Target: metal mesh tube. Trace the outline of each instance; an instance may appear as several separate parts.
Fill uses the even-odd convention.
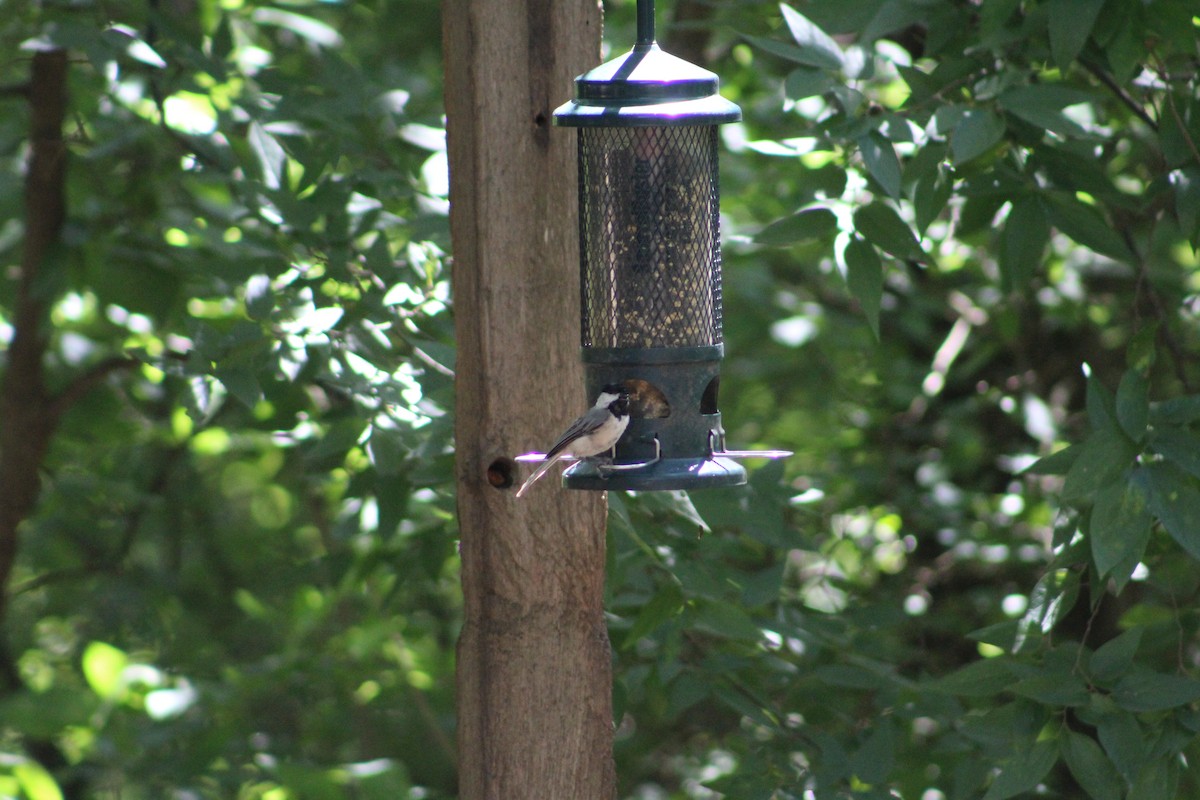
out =
[[[684,126],[654,127],[593,127],[579,130],[581,262],[581,342],[584,347],[680,347],[714,345],[721,343],[721,278],[716,125]]]

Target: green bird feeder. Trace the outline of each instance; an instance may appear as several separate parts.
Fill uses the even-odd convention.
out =
[[[578,128],[578,163],[581,277],[581,345],[589,398],[607,384],[623,384],[631,393],[631,420],[611,459],[583,459],[564,472],[564,486],[574,489],[673,490],[745,484],[746,471],[733,457],[779,457],[782,451],[729,451],[725,447],[718,396],[723,348],[717,125],[741,120],[740,107],[720,96],[717,75],[662,51],[655,42],[653,2],[638,0],[638,41],[631,51],[576,78],[576,97],[555,111],[555,125]]]

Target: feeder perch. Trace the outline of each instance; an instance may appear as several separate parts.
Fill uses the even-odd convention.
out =
[[[654,490],[703,488],[743,484],[747,475],[734,456],[780,457],[782,451],[726,451],[718,404],[719,370],[723,352],[717,125],[742,119],[739,107],[719,95],[716,74],[663,52],[654,41],[654,8],[651,0],[638,0],[638,41],[631,51],[576,78],[576,97],[555,111],[555,125],[578,128],[578,157],[581,281],[581,346],[589,397],[595,397],[604,384],[623,384],[631,393],[631,421],[611,460],[585,459],[566,470],[563,481],[567,488]]]

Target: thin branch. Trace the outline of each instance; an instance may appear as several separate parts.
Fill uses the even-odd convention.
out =
[[[1171,112],[1172,117],[1193,158],[1200,165],[1200,149],[1197,145],[1180,114],[1175,99],[1174,93],[1168,90],[1167,95],[1168,106]]]
[[[1134,97],[1129,94],[1114,78],[1098,66],[1085,59],[1080,59],[1080,63],[1098,80],[1116,96],[1131,112],[1145,123],[1152,129],[1157,132],[1159,128],[1159,124]]]
[[[103,360],[75,378],[51,403],[50,412],[55,419],[59,419],[76,403],[111,374],[118,371],[135,368],[142,362],[127,356],[115,356]]]

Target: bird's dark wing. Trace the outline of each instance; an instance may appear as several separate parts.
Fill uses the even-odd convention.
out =
[[[555,443],[546,454],[547,460],[561,452],[574,441],[595,431],[601,426],[609,414],[608,409],[591,409],[572,424]]]

